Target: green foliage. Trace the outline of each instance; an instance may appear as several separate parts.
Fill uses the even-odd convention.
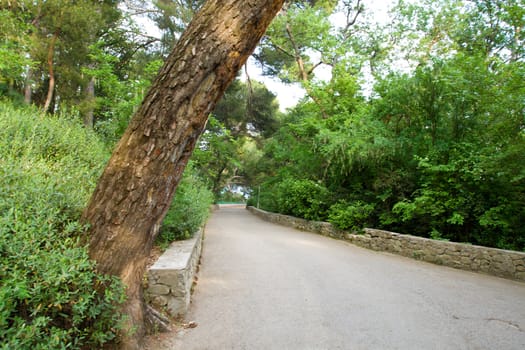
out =
[[[104,163],[108,155],[103,145],[92,135],[66,118],[46,118],[33,109],[17,110],[4,103],[0,103],[0,340],[4,349],[64,349],[99,348],[116,338],[121,317],[117,310],[124,297],[123,287],[118,280],[95,273],[95,264],[89,259],[86,248],[79,243],[85,231],[78,219]]]
[[[84,74],[97,82],[96,86],[97,96],[94,101],[85,100],[80,109],[85,113],[89,110],[93,110],[95,117],[94,124],[94,128],[97,132],[108,143],[116,143],[120,138],[124,132],[133,114],[139,105],[161,66],[163,61],[157,59],[149,62],[142,67],[142,71],[138,76],[124,80],[119,77],[116,68],[120,63],[117,57],[104,50],[104,42],[100,42],[92,46],[90,55],[92,62],[91,67],[83,70]]]
[[[524,221],[525,163],[524,75],[522,35],[518,28],[523,26],[522,10],[507,1],[473,1],[466,7],[462,1],[400,3],[392,36],[414,69],[399,74],[393,66],[381,77],[378,71],[372,72],[378,80],[373,97],[367,100],[361,97],[354,63],[343,53],[332,67],[331,79],[325,82],[309,81],[306,90],[311,99],[305,99],[286,116],[280,129],[266,143],[263,156],[257,165],[262,175],[256,180],[261,186],[260,205],[265,209],[303,217],[326,218],[327,207],[320,206],[306,193],[315,191],[307,186],[294,186],[294,179],[308,179],[326,189],[331,206],[327,218],[340,228],[359,229],[364,225],[440,239],[445,239],[508,249],[525,250],[525,232],[520,222]],[[385,53],[378,47],[369,63],[372,68],[382,63],[375,61]],[[308,38],[303,45],[311,45]],[[281,63],[275,58],[275,66]]]
[[[192,159],[195,163],[202,177],[211,187],[216,202],[225,200],[224,195],[232,195],[232,188],[245,185],[253,177],[257,176],[257,171],[250,168],[260,159],[261,152],[259,148],[264,138],[274,133],[278,125],[278,106],[274,95],[263,85],[253,80],[250,84],[236,80],[230,86],[223,97],[216,106],[208,121],[206,129],[199,141],[199,146],[194,151]]]
[[[325,219],[327,210],[330,204],[329,199],[329,193],[327,189],[321,185],[311,180],[287,178],[277,186],[277,204],[279,212],[309,220],[315,220],[320,221]]]
[[[162,247],[166,247],[173,241],[191,238],[196,231],[204,224],[209,215],[210,207],[213,202],[213,194],[206,186],[204,182],[198,177],[196,169],[190,164],[185,170],[183,178],[179,184],[169,210],[163,222],[156,242]]]
[[[399,215],[404,222],[410,221],[419,223],[422,228],[426,228],[431,236],[438,231],[440,238],[510,249],[522,249],[524,241],[520,226],[517,222],[523,219],[523,182],[519,180],[511,183],[509,171],[513,168],[508,162],[505,167],[500,166],[496,173],[491,168],[495,160],[493,154],[489,154],[483,149],[469,149],[464,143],[461,148],[449,153],[447,164],[437,159],[420,159],[421,187],[414,193],[412,200],[400,202],[393,207],[393,212]]]
[[[269,28],[257,54],[257,58],[264,63],[264,73],[272,75],[278,75],[283,81],[290,82],[299,81],[303,79],[295,60],[296,56],[302,57],[306,68],[309,69],[313,68],[314,64],[306,53],[309,50],[323,52],[328,44],[333,39],[330,35],[330,23],[328,19],[329,13],[324,6],[312,6],[305,3],[299,4],[292,4],[286,8],[281,15],[276,17]]]
[[[221,203],[243,203],[245,202],[245,198],[243,194],[225,190],[220,196],[218,202]]]
[[[0,5],[0,10],[8,15],[5,25],[0,25],[0,37],[6,45],[11,60],[10,73],[18,84],[12,86],[21,94],[31,91],[32,102],[43,107],[47,95],[52,71],[56,82],[52,92],[56,98],[50,110],[54,111],[59,104],[75,105],[84,98],[87,83],[86,76],[82,74],[82,67],[90,66],[89,47],[112,28],[117,22],[120,16],[116,1],[107,0],[94,2],[90,0],[81,0],[73,2],[63,0],[45,1],[3,1]],[[4,45],[0,43],[0,58],[5,55],[2,52]],[[7,18],[0,14],[1,19]]]
[[[204,0],[182,0],[177,1],[153,1],[154,10],[150,11],[148,17],[155,22],[162,34],[161,39],[161,50],[165,53],[169,53],[190,22],[194,15],[203,4]]]
[[[268,136],[276,131],[278,124],[277,115],[278,105],[275,95],[267,89],[265,85],[256,81],[250,81],[250,83],[244,83],[237,79],[229,86],[224,95],[214,108],[213,117],[218,121],[236,138],[244,136],[256,138],[263,136]],[[213,130],[217,126],[211,125],[207,130]]]
[[[27,52],[30,41],[29,37],[26,33],[27,29],[27,25],[22,18],[15,16],[12,12],[0,9],[0,84],[14,85],[16,82],[20,83],[25,69],[32,64],[31,60],[26,57],[25,53]]]
[[[365,203],[362,201],[358,200],[350,203],[341,202],[335,204],[330,207],[328,217],[328,221],[340,229],[347,230],[358,231],[366,227],[369,222],[370,217],[374,210],[374,205],[369,203]]]
[[[216,201],[218,201],[224,188],[228,183],[229,179],[233,177],[240,165],[238,158],[238,151],[240,142],[232,136],[230,131],[222,123],[212,116],[208,120],[207,130],[200,136],[200,147],[195,149],[192,158],[201,177],[211,186],[211,190]]]

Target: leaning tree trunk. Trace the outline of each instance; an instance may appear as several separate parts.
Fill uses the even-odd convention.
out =
[[[126,337],[121,344],[123,349],[137,349],[143,333],[144,304],[142,298],[141,281],[152,244],[170,204],[174,192],[189,158],[214,106],[247,58],[251,54],[273,18],[282,6],[283,0],[209,0],[196,15],[186,31],[178,41],[114,151],[83,214],[83,221],[90,224],[89,249],[90,257],[96,261],[99,272],[119,276],[127,287],[127,300],[123,311],[130,316],[129,326],[137,329],[133,336]]]

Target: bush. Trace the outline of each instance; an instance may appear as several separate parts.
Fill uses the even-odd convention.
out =
[[[323,186],[311,180],[301,180],[289,178],[281,182],[277,188],[277,206],[280,213],[310,220],[324,220],[326,217],[326,212],[329,206],[329,191]]]
[[[261,184],[256,187],[250,191],[250,196],[247,201],[247,205],[257,207],[270,212],[279,212],[276,195],[278,192],[278,188],[279,182],[275,181],[269,181]]]
[[[349,230],[358,231],[363,229],[366,225],[370,217],[374,210],[374,205],[359,200],[350,203],[342,202],[336,204],[330,207],[328,221],[341,230]]]
[[[85,231],[78,221],[81,212],[94,186],[97,177],[108,156],[104,146],[91,134],[64,118],[44,117],[34,110],[15,110],[8,105],[0,102],[0,341],[3,349],[89,349],[100,348],[108,342],[116,338],[121,317],[117,310],[124,297],[123,287],[118,280],[95,273],[94,261],[89,260],[86,248],[79,244],[80,237]]]
[[[172,241],[191,238],[196,231],[202,226],[208,217],[210,207],[213,202],[213,194],[198,176],[196,171],[191,164],[185,170],[183,178],[179,184],[175,194],[170,208],[162,224],[160,232],[156,243],[165,249]]]

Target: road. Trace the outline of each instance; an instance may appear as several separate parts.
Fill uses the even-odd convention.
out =
[[[201,269],[187,321],[195,321],[198,327],[180,330],[165,337],[155,349],[280,349],[426,349],[525,349],[525,283],[511,281],[434,265],[390,254],[366,250],[341,241],[280,226],[263,221],[242,208],[229,206],[221,208],[212,215],[206,227]]]

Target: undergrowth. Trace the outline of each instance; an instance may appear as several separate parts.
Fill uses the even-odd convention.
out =
[[[94,135],[75,123],[71,117],[55,117],[45,116],[33,109],[16,109],[7,103],[0,103],[0,349],[97,349],[116,339],[122,317],[118,311],[119,304],[123,302],[124,295],[121,283],[116,279],[97,274],[93,262],[89,260],[86,247],[79,244],[80,237],[85,230],[79,223],[80,214],[109,155],[105,146]]]
[[[191,238],[196,231],[202,226],[208,217],[211,205],[213,202],[213,193],[209,190],[204,182],[199,178],[195,169],[190,162],[185,171],[182,179],[178,186],[170,207],[161,227],[160,232],[156,240],[156,244],[160,246],[162,250],[166,249],[171,242]]]

